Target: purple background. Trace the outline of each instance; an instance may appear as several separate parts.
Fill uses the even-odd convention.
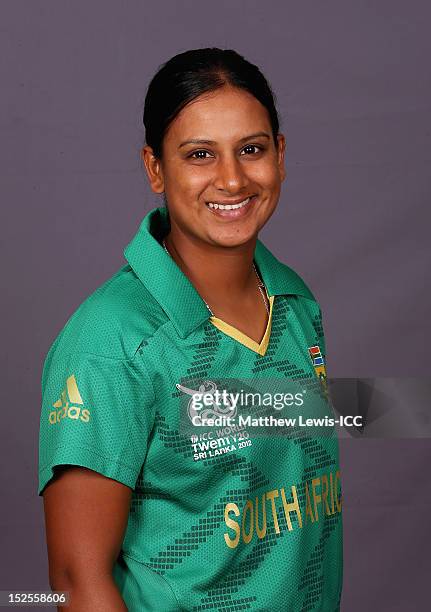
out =
[[[327,342],[328,371],[331,376],[428,376],[430,333],[429,247],[431,142],[430,9],[426,2],[370,1],[305,2],[248,0],[127,2],[116,1],[2,0],[0,7],[0,147],[2,248],[2,357],[1,488],[0,533],[3,545],[0,590],[49,589],[42,500],[36,493],[41,370],[45,353],[63,325],[85,297],[123,265],[122,251],[148,210],[162,203],[148,188],[138,153],[143,142],[141,111],[148,81],[161,63],[182,50],[205,46],[234,48],[259,65],[274,87],[288,144],[287,175],[278,210],[260,236],[276,255],[305,278],[322,305]],[[345,562],[343,612],[428,609],[431,487],[429,473],[431,446],[430,440],[343,440],[341,446],[344,496]]]

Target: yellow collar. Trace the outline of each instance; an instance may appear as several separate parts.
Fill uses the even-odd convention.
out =
[[[267,350],[269,342],[271,331],[274,295],[268,297],[270,307],[270,311],[265,332],[260,343],[257,342],[230,324],[214,316],[211,316],[210,320],[219,330],[258,354],[264,356]]]

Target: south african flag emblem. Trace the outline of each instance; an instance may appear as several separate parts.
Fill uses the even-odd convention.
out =
[[[324,360],[319,346],[316,345],[308,348],[309,354],[313,364],[316,374],[325,387],[326,385],[326,373]]]

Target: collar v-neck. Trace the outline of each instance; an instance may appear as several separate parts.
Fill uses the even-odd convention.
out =
[[[219,318],[214,316],[214,315],[210,317],[210,321],[221,331],[246,347],[262,356],[264,356],[267,350],[269,343],[271,332],[274,295],[268,297],[268,292],[266,292],[270,306],[269,314],[266,329],[260,343],[258,343],[247,335],[235,327]]]
[[[160,207],[152,210],[145,216],[137,233],[124,252],[126,259],[134,272],[167,315],[181,338],[185,338],[200,326],[209,320],[210,314],[204,302],[192,284],[170,256],[165,252],[161,242],[170,229],[170,219],[166,208]],[[290,268],[278,260],[258,238],[254,255],[255,263],[269,296],[280,295],[300,295],[313,300],[313,295],[300,277]],[[260,344],[250,339],[253,347],[262,347],[262,340]]]

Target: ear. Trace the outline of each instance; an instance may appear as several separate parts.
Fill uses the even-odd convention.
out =
[[[277,137],[278,145],[277,156],[278,154],[278,163],[281,181],[282,181],[286,178],[285,159],[285,154],[286,142],[285,138],[283,134],[279,133]]]
[[[156,193],[164,193],[164,181],[161,160],[154,156],[153,149],[147,145],[141,149],[141,157],[145,166],[151,189]]]

